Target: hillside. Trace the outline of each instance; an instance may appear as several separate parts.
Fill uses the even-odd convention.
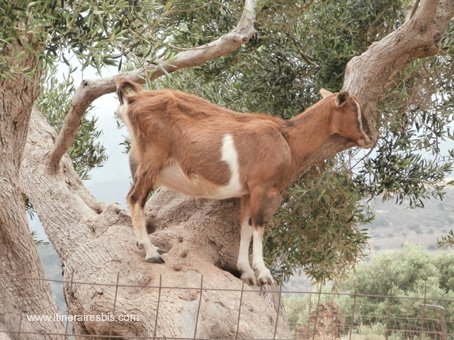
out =
[[[425,207],[412,209],[405,205],[398,205],[391,201],[383,202],[379,199],[374,200],[371,205],[375,211],[376,217],[374,221],[364,227],[368,229],[371,238],[369,242],[372,254],[377,251],[401,248],[405,242],[419,244],[423,244],[426,249],[431,250],[436,250],[436,241],[441,235],[446,235],[449,230],[454,228],[454,186],[449,186],[445,188],[446,194],[443,201],[433,199],[424,201]]]

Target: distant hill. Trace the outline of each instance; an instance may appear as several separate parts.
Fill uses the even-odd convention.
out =
[[[450,229],[454,229],[454,186],[447,186],[445,189],[446,193],[443,201],[433,199],[424,201],[425,207],[412,209],[404,204],[398,205],[392,200],[384,202],[378,198],[371,201],[370,204],[375,211],[376,219],[369,224],[358,227],[367,229],[370,237],[369,242],[370,251],[368,256],[373,256],[378,253],[383,251],[401,249],[405,243],[418,244],[422,244],[428,251],[441,251],[436,246],[437,238],[447,234]],[[311,290],[312,285],[309,279],[303,274],[301,275],[296,275],[285,285],[287,289],[294,290]]]
[[[381,199],[376,199],[370,203],[375,212],[376,217],[373,222],[363,227],[369,229],[369,233],[371,237],[369,244],[372,252],[383,250],[401,248],[405,242],[410,242],[416,244],[422,244],[427,250],[436,250],[436,242],[442,235],[446,235],[449,230],[454,228],[454,186],[446,186],[446,193],[443,201],[433,199],[424,201],[425,208],[417,208],[411,209],[406,204],[398,205],[391,201],[382,202]]]

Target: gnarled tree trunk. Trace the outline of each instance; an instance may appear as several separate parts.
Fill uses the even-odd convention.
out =
[[[6,330],[14,339],[18,332],[23,332],[22,339],[36,339],[38,333],[54,333],[63,331],[63,324],[55,320],[43,323],[28,320],[27,316],[38,315],[55,315],[57,310],[51,295],[49,284],[43,281],[22,280],[23,276],[38,277],[43,277],[43,272],[33,239],[29,231],[25,215],[25,206],[19,182],[19,170],[21,166],[23,151],[25,145],[32,106],[39,92],[40,65],[36,57],[17,57],[23,50],[23,45],[16,43],[3,50],[14,62],[10,62],[12,67],[20,67],[31,72],[12,79],[0,79],[0,317],[1,331]],[[26,43],[33,44],[30,40]],[[51,338],[50,335],[43,338]]]

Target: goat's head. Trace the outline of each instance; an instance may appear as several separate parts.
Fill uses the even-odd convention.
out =
[[[368,148],[372,146],[372,141],[363,128],[362,115],[361,108],[356,98],[345,91],[334,94],[327,90],[321,89],[320,93],[322,93],[323,101],[327,101],[328,109],[333,112],[332,121],[332,131],[342,136],[351,140],[361,147]]]

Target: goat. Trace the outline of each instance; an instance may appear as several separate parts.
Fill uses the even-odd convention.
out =
[[[159,251],[151,242],[147,235],[145,223],[144,206],[149,192],[155,187],[163,186],[190,196],[211,199],[241,198],[240,214],[241,234],[237,266],[244,281],[253,284],[273,283],[272,275],[264,263],[262,244],[265,220],[273,214],[281,202],[281,195],[288,185],[298,177],[308,157],[316,153],[332,134],[338,134],[352,141],[360,147],[369,147],[372,139],[363,131],[361,108],[356,98],[347,92],[334,94],[326,90],[321,91],[324,98],[294,118],[286,120],[264,114],[235,112],[218,106],[191,94],[168,89],[151,91],[144,90],[142,85],[120,78],[117,82],[117,93],[120,103],[120,113],[129,129],[131,136],[130,163],[133,180],[127,199],[131,212],[132,222],[137,238],[137,247],[145,249],[145,260],[154,263],[164,263]],[[252,268],[249,263],[249,246],[253,239]]]

